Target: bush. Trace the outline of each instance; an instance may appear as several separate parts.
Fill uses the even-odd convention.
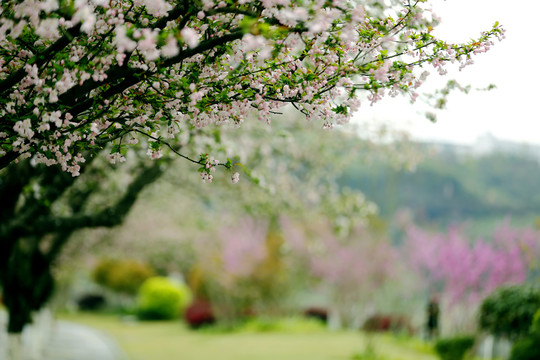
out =
[[[401,315],[381,314],[375,314],[368,318],[363,324],[362,329],[367,332],[383,332],[390,331],[398,333],[405,333],[412,334],[413,330],[409,320],[405,317]]]
[[[512,348],[509,360],[536,360],[540,359],[540,336],[536,335],[532,335],[527,337],[517,340],[512,347]]]
[[[144,281],[154,275],[154,271],[149,265],[133,260],[124,260],[102,259],[94,270],[93,275],[94,280],[99,284],[114,291],[132,295],[136,294],[138,289]]]
[[[445,360],[462,360],[469,349],[471,349],[475,341],[475,338],[471,336],[462,336],[458,337],[442,339],[438,340],[435,344],[435,349],[440,359]]]
[[[327,323],[328,317],[328,312],[326,309],[317,307],[310,307],[304,311],[304,315],[309,318],[314,318],[319,320],[323,322],[323,323]]]
[[[139,289],[137,301],[137,314],[141,320],[169,320],[178,317],[190,303],[192,295],[190,289],[183,283],[174,281],[164,277],[153,277],[146,280]]]
[[[193,328],[199,328],[206,325],[210,325],[215,323],[215,319],[210,302],[205,300],[197,299],[187,308],[184,314],[184,318],[188,325]]]
[[[511,287],[502,288],[489,295],[483,302],[480,309],[479,324],[480,328],[489,332],[497,336],[504,336],[514,340],[528,334],[530,330],[533,318],[536,312],[540,307],[540,291],[537,287],[523,286],[509,286]]]
[[[511,352],[509,360],[536,360],[540,359],[540,309],[538,309],[535,314],[533,318],[532,324],[529,335],[523,338],[516,341],[513,346]]]
[[[533,318],[533,322],[531,328],[531,333],[535,334],[539,336],[540,336],[540,307],[536,312]]]
[[[104,296],[100,294],[86,294],[77,299],[77,303],[79,310],[86,311],[95,311],[100,309],[104,307],[106,302]]]

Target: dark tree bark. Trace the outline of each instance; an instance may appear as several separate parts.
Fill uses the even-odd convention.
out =
[[[4,302],[9,312],[8,333],[21,333],[25,325],[31,322],[32,313],[40,309],[42,305],[46,303],[52,294],[54,285],[50,264],[37,247],[32,247],[28,241],[21,241],[16,243],[7,264],[3,268],[0,280],[2,283]],[[37,243],[36,239],[30,239],[32,242]]]
[[[31,322],[32,313],[38,310],[46,304],[54,290],[54,279],[51,271],[60,253],[76,230],[84,228],[117,226],[122,223],[144,188],[155,181],[163,174],[167,160],[149,162],[142,161],[133,179],[124,192],[110,202],[109,206],[96,210],[88,209],[86,205],[91,197],[99,193],[102,183],[99,177],[81,176],[75,178],[56,167],[33,166],[27,161],[21,164],[12,165],[0,172],[0,197],[3,203],[0,209],[0,284],[4,301],[9,313],[8,333],[21,333],[25,325]],[[53,210],[52,204],[62,200],[70,208],[71,216],[58,216]],[[101,169],[88,161],[82,171],[88,172],[105,173],[112,169]],[[39,186],[39,192],[34,188]]]

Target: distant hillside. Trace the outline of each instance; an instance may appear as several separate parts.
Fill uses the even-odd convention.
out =
[[[349,168],[340,179],[340,185],[362,190],[369,199],[379,204],[382,217],[391,220],[396,210],[406,208],[412,211],[417,221],[445,224],[490,217],[503,217],[508,215],[518,217],[540,215],[540,159],[530,147],[518,152],[516,147],[507,146],[500,151],[495,148],[486,151],[445,144],[418,144],[422,149],[432,154],[418,166],[415,172],[395,170],[390,164],[383,162],[368,165],[360,164]]]

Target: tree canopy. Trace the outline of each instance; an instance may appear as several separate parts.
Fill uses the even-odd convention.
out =
[[[211,180],[216,164],[232,168],[231,162],[218,161],[206,154],[190,157],[177,152],[187,136],[200,136],[197,130],[212,125],[237,127],[254,114],[268,123],[271,114],[280,112],[283,106],[290,105],[305,115],[308,120],[319,120],[324,128],[347,122],[360,105],[362,92],[369,103],[400,94],[416,99],[418,89],[428,74],[425,67],[429,65],[443,75],[448,63],[458,63],[462,67],[472,63],[474,55],[488,50],[495,39],[504,37],[504,31],[498,23],[475,39],[463,44],[448,43],[431,34],[440,19],[428,8],[427,0],[377,1],[265,0],[261,1],[219,0],[25,0],[2,2],[0,11],[0,169],[19,159],[32,157],[36,163],[57,164],[76,177],[81,165],[88,157],[108,146],[111,162],[124,162],[127,147],[138,143],[146,147],[150,158],[160,158],[164,151],[172,151],[200,165],[203,180]]]

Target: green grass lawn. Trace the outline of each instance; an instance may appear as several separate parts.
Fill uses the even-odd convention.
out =
[[[131,360],[176,360],[180,359],[185,360],[342,360],[365,359],[355,355],[363,353],[365,349],[365,336],[357,332],[344,332],[312,331],[308,333],[288,332],[266,332],[262,333],[244,332],[234,332],[228,333],[192,331],[179,322],[125,322],[112,315],[80,314],[65,314],[58,317],[61,319],[87,325],[100,330],[113,337],[125,351]],[[436,360],[429,346],[413,339],[394,338],[386,335],[375,335],[374,340],[375,348],[380,357],[369,359],[394,360]]]

